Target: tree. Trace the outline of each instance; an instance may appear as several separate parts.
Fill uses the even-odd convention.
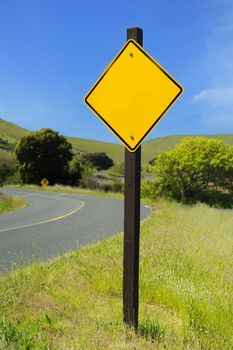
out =
[[[50,184],[52,185],[56,183],[66,183],[68,174],[68,163],[73,157],[71,150],[72,150],[72,145],[60,134],[50,129],[42,129],[39,131],[30,133],[22,137],[20,141],[17,144],[14,153],[14,158],[15,158],[17,167],[24,183],[29,183],[40,184],[40,182],[43,178],[47,178]]]
[[[209,202],[219,201],[219,199],[224,200],[232,198],[233,190],[233,146],[227,145],[223,141],[201,137],[190,137],[184,139],[174,150],[167,152],[162,152],[158,157],[155,164],[152,168],[158,177],[159,181],[164,193],[173,198],[186,202],[194,202],[198,200],[203,200]]]
[[[84,171],[84,169],[81,164],[80,160],[81,159],[77,156],[73,158],[73,159],[69,164],[69,174],[67,184],[71,186],[79,186],[82,175],[82,174]]]
[[[101,152],[97,153],[97,152],[95,153],[88,153],[83,155],[83,162],[87,164],[89,164],[94,167],[98,169],[96,170],[104,170],[109,168],[114,165],[114,163],[112,159],[105,154],[107,153]]]

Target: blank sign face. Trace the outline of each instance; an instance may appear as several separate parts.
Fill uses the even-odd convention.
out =
[[[88,106],[127,148],[129,151],[134,152],[139,147],[143,140],[155,126],[158,122],[170,108],[182,93],[183,89],[174,78],[170,75],[138,44],[133,40],[129,40],[110,64],[85,97],[85,102]]]

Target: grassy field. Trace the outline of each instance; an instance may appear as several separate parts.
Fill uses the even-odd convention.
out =
[[[0,192],[0,215],[20,209],[21,209],[27,206],[28,204],[28,203],[27,199],[23,198],[16,197],[12,197],[6,196]]]
[[[27,133],[27,130],[16,125],[12,123],[6,121],[2,119],[0,119],[0,137],[6,140],[8,140],[9,143],[16,143],[21,137]]]
[[[27,133],[27,130],[24,129],[14,124],[8,122],[2,119],[0,119],[0,138],[6,140],[11,144],[15,144],[21,137]],[[11,151],[3,150],[5,149],[0,148],[0,164],[6,163],[10,163],[12,161],[11,158]]]
[[[124,162],[124,147],[118,144],[114,144],[92,140],[89,140],[71,137],[66,137],[72,144],[75,151],[79,150],[85,152],[105,152],[108,156],[112,158],[116,165]],[[142,150],[142,164],[145,165],[162,151],[172,150],[181,140],[184,136],[173,136],[161,137],[143,143]],[[22,136],[26,134],[27,130],[6,121],[0,118],[0,137],[8,141],[12,144],[18,141]],[[210,135],[207,137],[222,139],[227,143],[233,145],[233,134],[227,134],[225,135]],[[11,162],[11,152],[0,149],[0,164],[4,162]]]
[[[11,152],[7,150],[3,149],[0,148],[0,165],[3,164],[10,164],[12,161],[11,156]]]
[[[233,216],[231,211],[221,211],[202,205],[187,207],[163,201],[153,204],[154,210],[149,219],[143,224],[141,232],[140,285],[140,314],[138,334],[124,327],[122,323],[122,234],[94,245],[89,246],[45,263],[39,263],[29,267],[23,267],[0,277],[0,349],[6,349],[133,349],[162,349],[229,350],[233,348],[232,326],[233,322],[233,294],[232,281],[233,256],[232,252],[233,240],[232,232]]]
[[[114,160],[115,163],[119,163],[123,162],[124,152],[123,146],[122,146],[118,144],[114,144],[92,140],[90,140],[75,138],[67,137],[68,141],[71,142],[73,149],[89,153],[96,152],[103,152],[107,153],[110,158]]]

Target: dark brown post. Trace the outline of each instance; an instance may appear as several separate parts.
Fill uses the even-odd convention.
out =
[[[125,149],[125,186],[124,209],[124,246],[123,269],[123,306],[124,322],[131,327],[132,326],[137,330],[138,322],[138,300],[139,278],[139,245],[140,223],[140,179],[141,157],[141,146],[136,151],[132,153]],[[127,40],[133,39],[142,46],[143,44],[143,31],[139,28],[131,28],[127,30]]]

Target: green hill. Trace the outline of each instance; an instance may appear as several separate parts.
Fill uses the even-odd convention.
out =
[[[0,164],[6,163],[10,163],[11,162],[11,158],[12,150],[17,142],[21,137],[27,133],[27,130],[20,127],[12,123],[6,121],[2,119],[0,119],[0,139],[4,141],[7,141],[8,145],[4,145],[0,144]]]
[[[124,152],[124,147],[119,144],[115,144],[93,140],[82,139],[70,137],[67,137],[68,141],[71,142],[72,146],[74,150],[78,151],[78,150],[86,153],[99,152],[105,152],[116,164],[119,163],[123,162]]]
[[[175,148],[175,147],[184,137],[188,137],[190,135],[179,135],[175,136],[170,136],[162,137],[148,141],[143,144],[142,151],[142,160],[143,158],[142,164],[146,164],[155,157],[162,151],[167,151]],[[205,136],[211,138],[219,139],[224,141],[224,142],[228,144],[233,145],[233,134],[223,134],[221,135],[198,135],[201,136]]]
[[[27,134],[27,130],[12,123],[6,121],[2,119],[0,119],[0,136],[1,138],[6,140],[10,143],[13,144],[17,142],[26,132]]]
[[[74,151],[93,152],[104,152],[117,164],[124,162],[124,147],[118,144],[114,144],[100,141],[83,139],[71,137],[66,137],[72,144]],[[161,137],[143,143],[142,150],[142,164],[146,164],[161,152],[173,149],[181,140],[183,138],[187,136],[183,135],[180,135],[178,136],[171,136]],[[8,142],[11,149],[13,148],[15,143],[24,135],[29,131],[20,127],[14,124],[8,122],[0,118],[0,138]],[[8,150],[0,145],[0,164],[2,163],[11,162],[11,150],[9,149]],[[208,135],[208,137],[220,139],[233,146],[233,134],[226,134],[224,135]]]

